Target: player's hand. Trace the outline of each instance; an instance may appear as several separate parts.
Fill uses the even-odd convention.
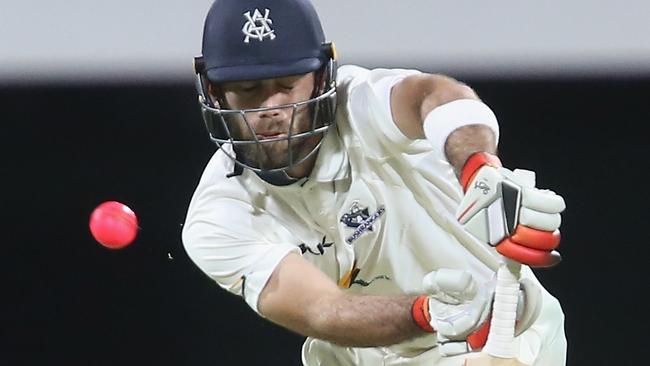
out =
[[[461,173],[461,181],[465,194],[457,213],[457,218],[467,231],[483,242],[495,247],[499,253],[520,263],[535,267],[550,267],[560,262],[561,258],[556,249],[560,241],[559,227],[561,223],[560,213],[565,209],[565,203],[562,197],[549,190],[542,190],[535,188],[535,172],[517,169],[512,171],[502,167],[498,157],[487,153],[476,153],[469,158]]]
[[[465,271],[452,269],[441,269],[425,275],[422,282],[424,291],[429,295],[424,306],[425,315],[432,329],[436,334],[441,355],[448,356],[465,353],[471,350],[466,338],[482,327],[487,322],[491,307],[494,290],[493,286],[479,286],[471,274]]]
[[[423,288],[429,295],[423,309],[428,312],[428,322],[436,333],[441,355],[446,356],[451,356],[481,349],[485,344],[490,325],[489,320],[494,295],[495,283],[494,279],[483,285],[479,285],[470,273],[461,270],[449,269],[441,269],[426,275],[423,279]],[[517,325],[515,331],[516,336],[527,329],[537,318],[541,309],[541,291],[538,286],[528,279],[524,279],[520,282],[521,286],[517,310]]]

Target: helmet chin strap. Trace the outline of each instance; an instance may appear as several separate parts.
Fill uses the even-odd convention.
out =
[[[279,186],[285,186],[293,184],[300,181],[305,181],[309,178],[305,177],[301,178],[295,178],[291,177],[284,171],[268,171],[264,172],[258,171],[252,171],[257,175],[263,180],[268,183],[272,185]],[[239,176],[243,173],[243,167],[235,162],[233,171],[225,176],[228,178]]]
[[[255,171],[255,175],[256,174],[263,180],[272,185],[279,186],[287,186],[302,180],[307,180],[307,177],[299,178],[295,178],[291,177],[284,171],[269,171],[265,172]]]

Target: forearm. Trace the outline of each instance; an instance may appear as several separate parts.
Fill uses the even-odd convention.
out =
[[[343,294],[339,296],[323,299],[314,315],[311,324],[311,331],[308,335],[344,346],[359,347],[383,346],[394,344],[426,334],[415,323],[411,314],[411,309],[415,296],[368,296]]]
[[[421,75],[407,78],[392,88],[391,105],[394,121],[400,130],[408,137],[414,139],[427,138],[441,158],[443,153],[458,174],[468,157],[473,153],[481,151],[492,153],[496,153],[496,147],[498,128],[496,117],[489,107],[482,103],[474,91],[470,87],[455,80],[437,75]]]
[[[462,99],[479,100],[475,92],[468,86],[454,79],[440,75],[420,74],[407,77],[393,87],[391,94],[391,109],[394,122],[403,134],[412,139],[420,139],[425,138],[425,132],[422,125],[429,113],[438,107],[453,101]]]
[[[341,345],[363,347],[390,345],[425,334],[414,321],[411,314],[415,296],[367,296],[347,294],[322,272],[297,254],[291,253],[284,258],[274,272],[261,294],[258,303],[259,312],[273,322],[302,335],[321,339]]]
[[[493,131],[488,126],[475,124],[463,126],[453,131],[448,137],[445,144],[445,152],[447,159],[454,168],[457,175],[459,175],[462,168],[469,156],[476,152],[486,152],[496,154],[496,139]]]

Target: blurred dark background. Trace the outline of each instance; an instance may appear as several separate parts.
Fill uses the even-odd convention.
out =
[[[180,233],[188,203],[203,168],[215,149],[207,136],[198,109],[193,84],[169,83],[0,86],[0,111],[2,118],[3,193],[3,246],[1,271],[7,288],[2,292],[0,365],[299,365],[302,338],[257,317],[241,300],[220,289],[190,262],[181,246]],[[564,196],[568,206],[563,216],[561,252],[565,260],[553,270],[537,271],[539,278],[563,304],[569,348],[568,365],[645,365],[641,356],[648,323],[646,302],[641,299],[647,291],[648,202],[647,171],[650,77],[626,77],[613,78],[500,79],[465,79],[493,109],[501,121],[501,156],[506,166],[535,169],[539,186],[553,189]],[[87,225],[91,209],[106,200],[120,200],[136,210],[142,227],[136,242],[122,251],[111,251],[94,242]]]

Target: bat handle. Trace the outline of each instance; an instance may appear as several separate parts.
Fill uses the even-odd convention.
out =
[[[490,330],[488,336],[486,344],[482,350],[491,356],[508,359],[517,357],[518,353],[514,346],[514,338],[519,290],[520,264],[505,258],[497,272],[497,279]]]

